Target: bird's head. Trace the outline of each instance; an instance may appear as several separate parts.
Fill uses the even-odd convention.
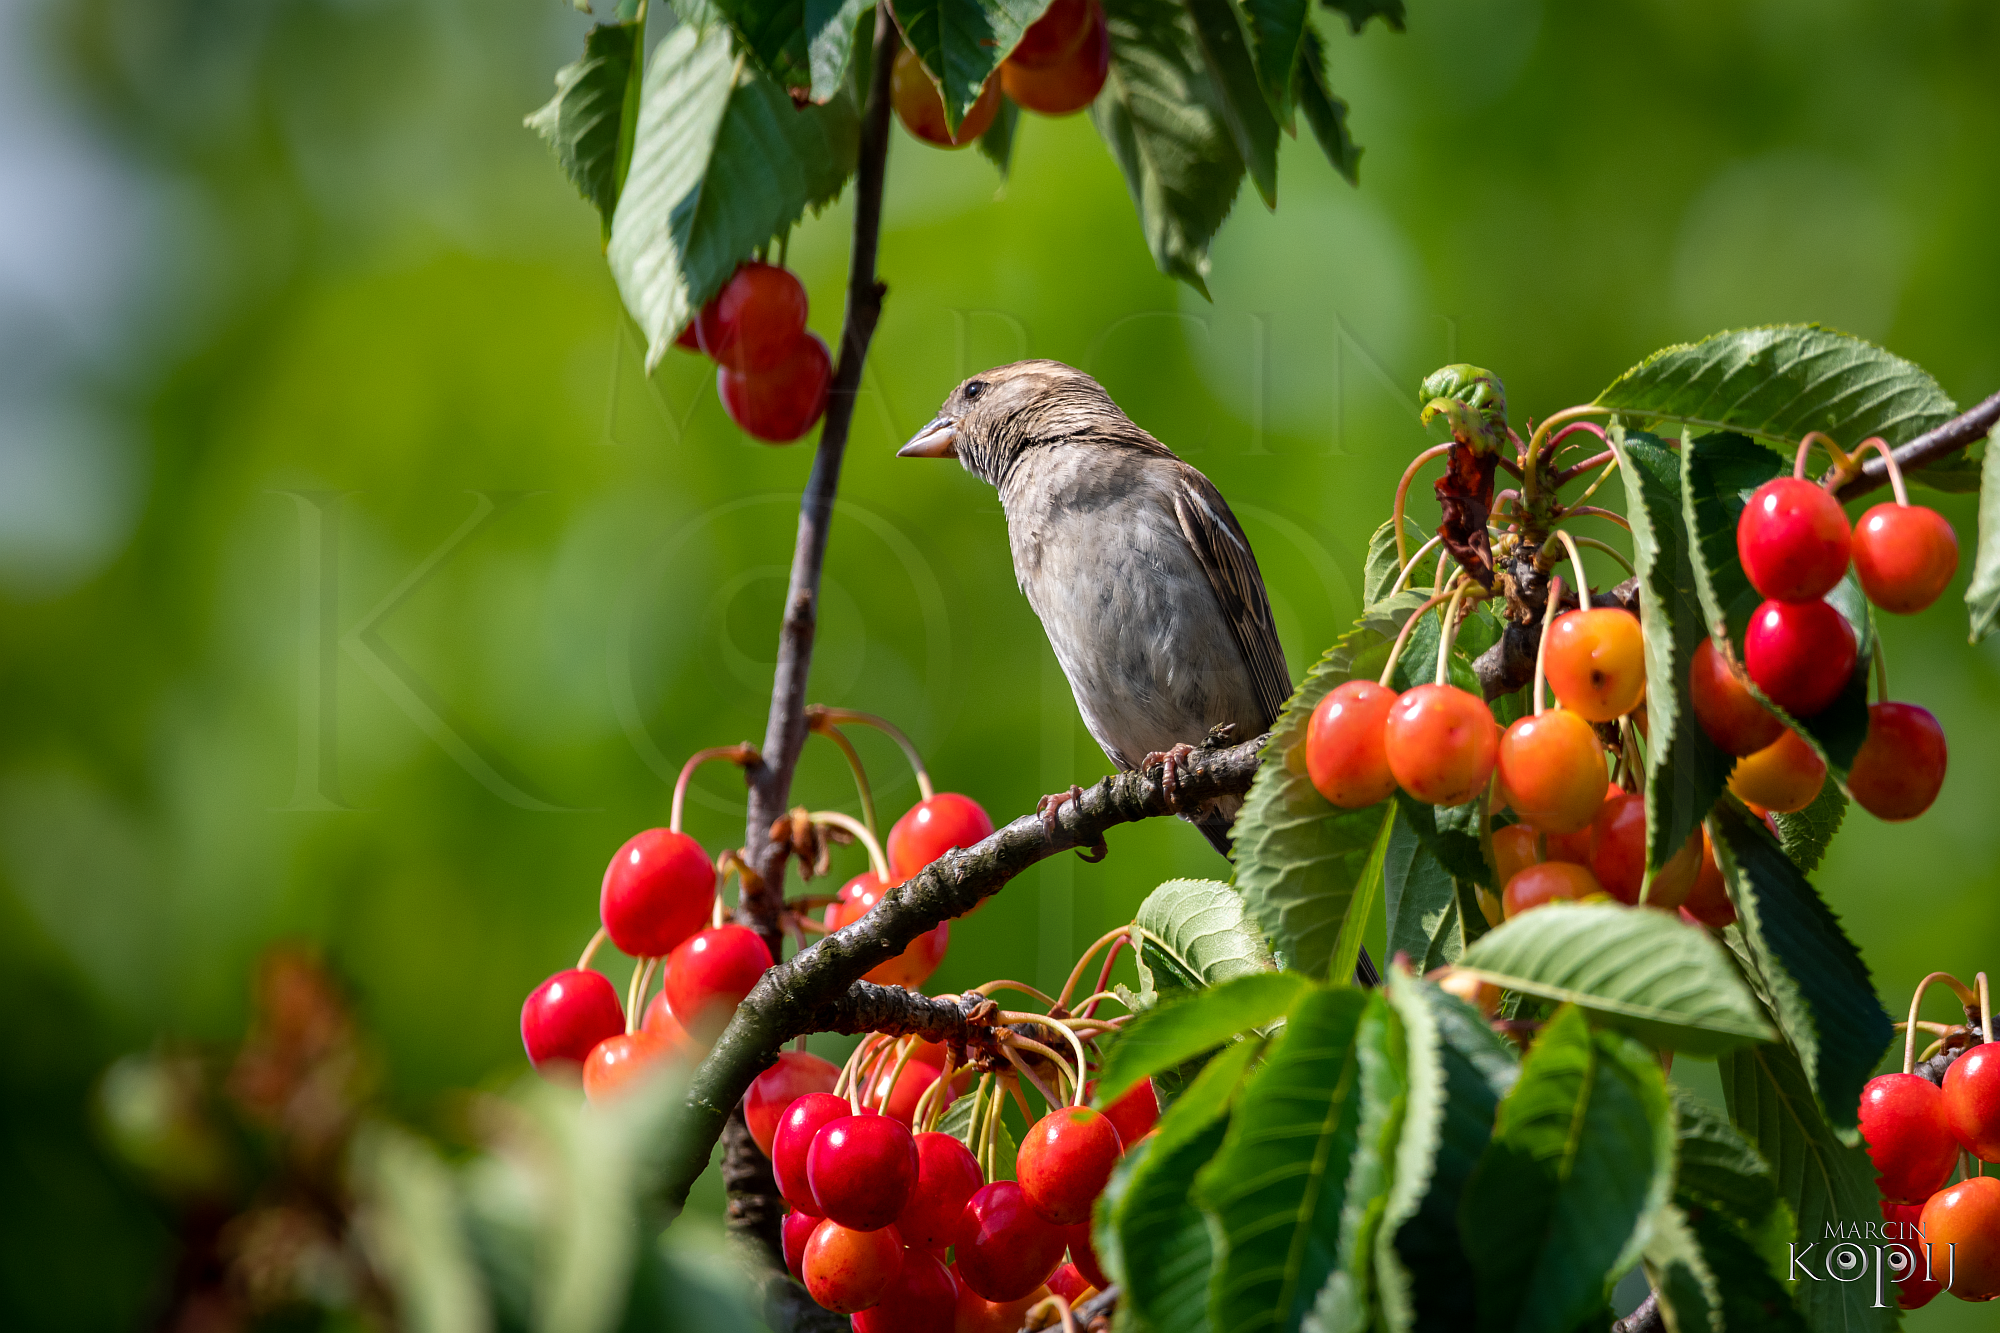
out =
[[[935,419],[897,452],[899,457],[957,458],[968,471],[997,486],[1025,450],[1086,437],[1114,436],[1136,429],[1093,377],[1054,360],[1027,360],[998,367],[962,381],[946,399]]]

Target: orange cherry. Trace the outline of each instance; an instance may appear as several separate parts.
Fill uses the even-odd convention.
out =
[[[1315,708],[1308,722],[1305,751],[1308,776],[1315,789],[1333,805],[1348,809],[1366,808],[1388,798],[1396,787],[1396,777],[1390,770],[1384,746],[1384,729],[1389,711],[1398,696],[1396,691],[1368,680],[1350,680],[1334,688]]]
[[[1588,868],[1565,862],[1544,862],[1529,867],[1516,874],[1506,885],[1502,900],[1503,917],[1509,921],[1522,913],[1558,900],[1572,901],[1605,891]]]
[[[1399,696],[1389,710],[1383,743],[1390,768],[1401,787],[1417,800],[1447,807],[1464,804],[1484,790],[1494,770],[1500,733],[1487,705],[1480,699],[1451,685],[1419,685]]]
[[[1752,695],[1745,680],[1709,639],[1703,639],[1693,655],[1688,679],[1693,708],[1700,726],[1711,741],[1727,754],[1739,757],[1757,752],[1773,743],[1784,730],[1784,724]]]
[[[1630,712],[1644,697],[1646,680],[1642,633],[1638,618],[1615,606],[1565,612],[1552,624],[1543,662],[1544,673],[1560,704],[1591,722],[1612,721]]]
[[[915,53],[906,45],[898,50],[892,72],[892,102],[899,118],[912,136],[932,145],[948,149],[962,148],[976,141],[991,124],[999,108],[1001,91],[999,78],[990,77],[974,105],[961,120],[956,136],[948,130],[942,93]]]
[[[1728,780],[1729,790],[1747,804],[1786,814],[1804,809],[1816,799],[1826,779],[1826,764],[1796,732],[1787,729],[1777,741],[1759,752],[1739,758]]]
[[[1492,835],[1497,880],[1503,886],[1519,871],[1543,859],[1538,851],[1538,831],[1531,825],[1517,823],[1495,830]]]
[[[1573,833],[1588,827],[1603,801],[1606,775],[1603,747],[1590,723],[1566,708],[1557,708],[1536,716],[1523,717],[1510,726],[1500,740],[1497,757],[1502,797],[1522,818],[1547,833]]]

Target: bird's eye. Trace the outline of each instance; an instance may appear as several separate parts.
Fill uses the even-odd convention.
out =
[[[985,382],[974,380],[966,384],[963,391],[966,401],[972,401],[977,400],[987,387]]]

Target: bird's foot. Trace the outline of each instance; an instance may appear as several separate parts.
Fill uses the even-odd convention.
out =
[[[1141,771],[1150,770],[1154,764],[1161,764],[1161,790],[1169,810],[1177,813],[1181,810],[1178,793],[1179,772],[1178,765],[1196,753],[1195,747],[1185,743],[1178,743],[1166,752],[1154,752],[1147,754],[1140,765]]]
[[[1236,730],[1236,723],[1221,723],[1211,728],[1199,748],[1203,751],[1209,751],[1226,748],[1234,743],[1234,734]]]
[[[1079,785],[1073,783],[1067,791],[1043,796],[1038,803],[1038,814],[1048,835],[1052,836],[1057,832],[1060,808],[1066,803],[1074,803],[1080,811],[1082,790]],[[1077,849],[1079,857],[1089,863],[1101,862],[1108,854],[1108,847],[1101,836],[1094,843],[1087,847]]]

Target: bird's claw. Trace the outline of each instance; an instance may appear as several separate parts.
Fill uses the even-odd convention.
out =
[[[1082,789],[1078,784],[1072,784],[1067,791],[1043,796],[1039,801],[1037,812],[1048,835],[1052,836],[1057,832],[1060,808],[1066,803],[1075,803],[1080,812]],[[1095,842],[1087,847],[1078,849],[1079,858],[1094,864],[1102,861],[1108,854],[1108,847],[1100,835]]]
[[[1168,752],[1153,752],[1146,755],[1140,766],[1142,771],[1149,770],[1156,764],[1161,764],[1160,780],[1162,793],[1168,810],[1177,813],[1181,810],[1178,791],[1179,774],[1178,764],[1197,753],[1195,747],[1185,743],[1176,743]]]

